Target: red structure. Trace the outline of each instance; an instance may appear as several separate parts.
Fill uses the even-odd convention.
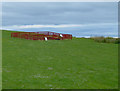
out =
[[[46,37],[47,39],[48,40],[61,40],[68,39],[72,39],[72,35],[70,34],[64,34],[52,32],[44,31],[40,32],[17,32],[11,33],[11,39],[13,37],[25,39],[32,40],[45,40]]]

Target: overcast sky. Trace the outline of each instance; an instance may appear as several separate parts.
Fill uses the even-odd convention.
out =
[[[9,2],[5,2],[3,3],[2,4],[2,24],[3,29],[8,29],[20,31],[51,31],[65,33],[70,33],[74,35],[75,36],[112,36],[117,37],[118,31],[117,27],[118,17],[118,3],[116,2],[72,2],[28,2],[13,2],[7,3]]]

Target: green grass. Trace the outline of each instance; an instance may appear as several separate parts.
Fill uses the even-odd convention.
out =
[[[117,89],[118,87],[118,44],[111,44],[94,42],[94,40],[89,39],[85,39],[75,38],[72,40],[59,40],[39,41],[27,40],[23,39],[13,38],[11,40],[10,33],[12,32],[7,31],[3,31],[3,43],[2,41],[3,47],[3,52],[2,50],[3,57],[2,61],[3,65],[3,78],[2,82],[3,86],[3,89],[46,89],[44,88],[49,89],[51,88],[56,89],[62,88],[63,89]]]
[[[1,91],[2,87],[2,31],[0,29],[0,91]]]

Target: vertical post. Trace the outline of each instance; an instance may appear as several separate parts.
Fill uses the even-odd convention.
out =
[[[12,37],[12,32],[11,34],[11,39]]]
[[[48,35],[49,37],[49,33],[48,31]]]

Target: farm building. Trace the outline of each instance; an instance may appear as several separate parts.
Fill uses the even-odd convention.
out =
[[[11,39],[13,37],[25,39],[34,40],[61,40],[68,39],[72,39],[72,35],[70,34],[65,34],[52,32],[46,31],[42,31],[40,32],[17,32],[11,33]]]

